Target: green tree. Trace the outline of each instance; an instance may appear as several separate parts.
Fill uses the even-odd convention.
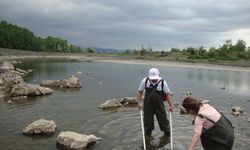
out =
[[[233,46],[233,50],[239,52],[245,52],[246,50],[246,42],[243,40],[238,40],[236,44]]]
[[[19,27],[16,25],[11,24],[6,21],[1,21],[0,24],[0,47],[6,48],[10,48],[26,50],[41,51],[48,51],[69,52],[82,52],[82,48],[78,46],[73,45],[69,46],[67,40],[62,39],[60,38],[49,36],[48,37],[44,39],[38,36],[35,36],[34,33],[29,30],[25,28]]]
[[[95,49],[93,48],[87,48],[87,53],[95,53]]]

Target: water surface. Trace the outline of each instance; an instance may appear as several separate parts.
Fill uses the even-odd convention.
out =
[[[6,150],[56,150],[56,137],[62,131],[73,131],[84,134],[94,134],[103,139],[98,143],[91,146],[87,149],[117,150],[138,149],[142,149],[142,142],[140,118],[138,110],[133,106],[124,107],[110,110],[102,110],[97,108],[98,105],[112,98],[120,99],[127,96],[135,96],[141,79],[146,76],[149,68],[155,66],[143,65],[135,65],[97,62],[52,61],[45,60],[25,61],[17,66],[24,69],[31,69],[35,71],[24,79],[28,83],[34,83],[38,84],[42,80],[47,80],[66,79],[72,74],[78,77],[84,88],[77,90],[66,90],[54,89],[53,95],[31,98],[25,100],[8,102],[8,99],[0,100],[0,146]],[[246,121],[250,110],[250,72],[228,71],[222,71],[206,69],[196,69],[176,67],[163,67],[159,67],[162,78],[166,79],[172,92],[174,93],[174,101],[179,103],[183,100],[185,92],[192,91],[194,97],[201,99],[210,99],[213,105],[225,113],[225,114],[235,125],[235,141],[233,149],[238,150],[244,150],[249,149],[250,141],[250,123]],[[186,150],[191,140],[193,127],[191,123],[192,118],[185,116],[181,116],[177,108],[173,114],[173,123],[174,145],[176,150]],[[59,125],[56,132],[53,136],[47,137],[29,137],[22,135],[21,130],[30,123],[41,118],[53,120]],[[158,125],[155,120],[155,129],[153,133],[153,137],[147,142],[149,150],[169,148],[169,139],[163,137]],[[230,114],[231,108],[235,105],[242,105],[247,115],[243,116],[235,117]],[[76,74],[79,70],[83,74]],[[199,144],[198,149],[202,149]],[[225,90],[220,88],[225,87]]]

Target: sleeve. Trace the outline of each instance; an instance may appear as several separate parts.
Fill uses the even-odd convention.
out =
[[[201,135],[204,121],[205,120],[201,118],[197,116],[196,115],[194,126],[194,132],[200,135]]]
[[[146,78],[144,78],[141,82],[138,88],[138,91],[144,91],[145,87]]]
[[[170,90],[166,81],[164,79],[163,91],[166,93],[170,93]]]

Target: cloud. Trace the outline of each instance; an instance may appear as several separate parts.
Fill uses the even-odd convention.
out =
[[[8,21],[28,28],[40,36],[46,36],[50,35],[65,38],[71,43],[80,45],[84,47],[93,46],[106,47],[124,49],[128,48],[132,49],[136,48],[140,48],[142,44],[146,45],[151,44],[157,50],[166,50],[172,47],[184,48],[190,46],[198,47],[202,45],[206,47],[213,46],[218,46],[228,39],[243,39],[249,42],[250,32],[250,2],[247,0],[202,0],[204,1],[192,0],[187,1],[185,0],[166,1],[158,0],[129,0],[125,1],[109,0],[45,0],[41,1],[37,0],[0,0],[0,19]]]

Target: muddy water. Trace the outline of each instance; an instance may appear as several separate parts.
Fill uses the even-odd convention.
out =
[[[135,65],[93,62],[50,61],[44,60],[37,60],[33,61],[27,61],[17,66],[24,69],[32,69],[35,71],[25,78],[26,82],[31,83],[38,83],[42,80],[49,79],[63,79],[69,77],[72,73],[79,78],[84,87],[79,90],[64,90],[54,89],[54,93],[49,96],[38,97],[20,101],[14,101],[10,102],[6,99],[0,100],[0,143],[1,147],[7,150],[56,150],[56,136],[62,131],[73,131],[85,134],[94,134],[103,139],[87,149],[100,150],[113,150],[142,149],[142,142],[140,116],[138,111],[135,106],[130,106],[114,109],[104,111],[96,107],[108,99],[114,98],[119,99],[128,96],[135,96],[137,89],[142,78],[147,75],[147,70],[153,66],[141,65]],[[174,94],[173,98],[175,102],[181,102],[186,92],[192,91],[194,97],[201,99],[210,99],[213,105],[225,113],[225,114],[235,125],[235,141],[233,149],[238,150],[244,150],[249,149],[250,141],[250,124],[247,120],[250,112],[250,73],[247,72],[225,71],[169,67],[159,67],[162,77],[166,79],[170,88]],[[174,149],[179,150],[186,150],[191,140],[193,128],[191,124],[192,117],[188,116],[183,116],[179,114],[179,110],[175,109],[173,116],[173,133]],[[56,132],[53,136],[45,137],[27,137],[22,135],[21,131],[26,125],[40,118],[51,119],[56,121],[58,128]],[[152,137],[147,138],[147,147],[151,150],[169,148],[169,139],[164,136],[155,120],[155,129]],[[242,105],[247,115],[243,116],[235,117],[230,114],[231,107],[235,105]],[[79,70],[83,74],[76,74]],[[201,149],[200,144],[197,149]],[[220,88],[225,87],[225,89]]]

